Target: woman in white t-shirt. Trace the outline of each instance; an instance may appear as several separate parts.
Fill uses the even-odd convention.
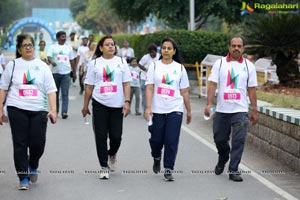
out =
[[[160,172],[161,151],[164,147],[164,153],[163,162],[165,170],[164,173],[165,180],[169,181],[173,181],[174,179],[172,172],[174,168],[178,146],[183,115],[183,106],[184,104],[187,112],[186,121],[188,125],[191,121],[191,111],[188,88],[189,86],[189,82],[187,74],[182,62],[176,42],[171,38],[167,38],[162,41],[161,56],[160,60],[151,64],[147,72],[146,85],[146,103],[145,118],[153,121],[152,126],[150,123],[148,128],[151,135],[149,140],[151,148],[151,153],[154,160],[153,169],[154,173]]]
[[[88,108],[90,99],[92,98],[93,124],[98,158],[101,166],[99,179],[109,179],[109,170],[113,171],[116,163],[116,155],[120,146],[122,137],[122,131],[123,117],[125,117],[129,114],[130,108],[130,86],[131,76],[129,67],[125,59],[115,55],[116,53],[116,48],[114,39],[110,36],[104,36],[97,44],[95,52],[95,59],[94,59],[88,63],[88,68],[85,80],[85,94],[82,112],[83,117],[91,113]],[[107,140],[109,136],[109,149],[108,151]]]
[[[17,58],[9,62],[3,74],[0,84],[0,126],[3,122],[3,103],[6,99],[7,110],[12,136],[14,152],[14,160],[16,171],[20,181],[19,190],[28,190],[31,181],[33,183],[37,181],[39,160],[43,154],[45,146],[48,116],[54,124],[57,118],[56,107],[56,86],[51,72],[47,64],[35,56],[34,41],[31,35],[19,35],[17,38]],[[47,102],[49,103],[50,111],[48,111],[48,106]]]

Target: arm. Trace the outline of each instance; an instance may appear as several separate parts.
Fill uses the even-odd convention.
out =
[[[180,92],[183,97],[184,103],[187,113],[186,123],[188,124],[190,123],[192,118],[191,111],[190,101],[188,88],[183,88],[185,89],[181,89]]]
[[[52,57],[49,56],[47,57],[50,64],[54,67],[58,66],[57,65],[53,60]]]
[[[123,114],[125,118],[129,113],[130,111],[130,82],[123,82],[123,89],[125,101],[123,107]]]
[[[207,104],[205,108],[204,113],[207,116],[211,115],[210,114],[209,115],[211,107],[213,107],[213,102],[217,86],[217,83],[215,82],[210,81],[209,84],[209,86],[207,96]]]
[[[48,94],[48,98],[50,109],[50,111],[48,113],[48,117],[50,117],[51,123],[55,124],[57,120],[57,116],[56,101],[56,92],[52,92]]]
[[[85,84],[85,89],[84,102],[82,110],[82,114],[84,118],[88,113],[90,115],[91,114],[88,107],[89,106],[89,102],[92,96],[92,92],[94,88],[94,86],[92,85]]]
[[[5,121],[3,117],[4,117],[3,110],[3,105],[4,107],[3,103],[5,98],[7,94],[5,90],[1,89],[0,90],[0,125],[2,125],[4,121]]]
[[[76,58],[71,60],[70,61],[71,67],[73,74],[72,73],[73,77],[72,77],[74,81],[77,79],[77,75],[76,72],[77,68],[76,63]]]
[[[146,109],[144,115],[144,116],[147,120],[152,114],[152,107],[151,109],[152,99],[154,87],[154,84],[149,84],[147,85],[146,86]]]
[[[147,72],[147,69],[143,66],[140,64],[138,64],[139,68],[144,71]]]
[[[258,116],[257,105],[256,88],[254,87],[249,87],[248,90],[249,97],[251,105],[251,110],[252,110],[250,118],[250,121],[253,123],[251,124],[256,124],[258,121]]]

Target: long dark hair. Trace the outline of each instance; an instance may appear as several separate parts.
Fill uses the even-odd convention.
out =
[[[22,48],[22,44],[25,39],[30,39],[33,45],[33,49],[35,46],[34,40],[32,36],[28,34],[21,34],[17,36],[16,52],[16,58],[18,58],[22,56],[19,52],[18,50],[21,48]]]
[[[103,47],[104,41],[107,39],[112,39],[114,43],[115,48],[115,52],[114,54],[115,56],[117,52],[116,43],[112,36],[108,35],[107,35],[103,37],[102,37],[97,44],[94,55],[94,56],[92,57],[97,58],[103,55],[103,53],[104,52],[100,51],[100,46]]]
[[[163,43],[166,42],[171,42],[173,46],[173,47],[176,51],[174,55],[173,56],[173,60],[181,64],[183,64],[184,60],[183,62],[183,58],[182,58],[178,48],[178,46],[174,39],[170,38],[166,38],[162,40],[161,45],[161,47]],[[161,55],[159,59],[162,59],[162,55]]]

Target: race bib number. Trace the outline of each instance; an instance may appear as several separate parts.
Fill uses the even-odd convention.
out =
[[[19,96],[25,99],[37,99],[38,97],[38,90],[36,86],[34,85],[22,85],[19,89]]]
[[[135,79],[139,79],[139,74],[138,73],[133,71],[132,73],[131,71],[131,77]]]
[[[105,83],[101,85],[100,88],[100,94],[107,95],[112,95],[116,94],[117,90],[117,85],[114,85],[110,83]]]
[[[229,102],[233,102],[240,101],[241,99],[241,94],[239,90],[237,89],[227,89],[229,90],[225,90],[224,95],[224,97],[223,95],[225,101]]]
[[[166,97],[174,97],[175,91],[170,85],[163,84],[161,85],[157,88],[157,93],[159,96]]]
[[[58,62],[67,62],[68,59],[66,55],[57,55],[57,58],[56,58]]]

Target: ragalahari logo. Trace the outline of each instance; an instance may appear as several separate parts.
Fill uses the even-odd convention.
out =
[[[242,2],[242,6],[240,10],[241,10],[241,16],[245,15],[245,14],[254,12],[254,8],[253,8],[248,4],[246,2]]]

